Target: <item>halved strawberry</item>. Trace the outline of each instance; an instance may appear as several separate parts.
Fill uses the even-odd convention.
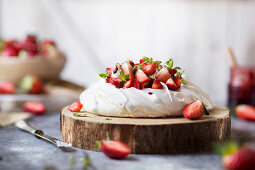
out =
[[[254,170],[255,168],[255,150],[249,147],[245,146],[242,147],[233,153],[227,155],[223,157],[222,161],[224,168],[231,170]]]
[[[134,75],[132,66],[128,63],[130,62],[127,62],[123,63],[121,68],[126,75],[129,74],[129,78],[130,80],[134,80],[135,75],[134,77]]]
[[[124,89],[127,88],[133,87],[134,81],[135,80],[129,80],[125,83],[124,83],[123,87]]]
[[[165,83],[170,77],[170,75],[168,71],[164,66],[156,75],[156,79],[160,81]]]
[[[141,83],[149,82],[151,79],[140,69],[139,68],[136,72],[135,76],[136,80],[140,82]]]
[[[107,156],[111,158],[117,159],[121,159],[125,157],[129,154],[131,153],[131,149],[125,144],[119,141],[115,140],[103,140],[101,143],[101,151]]]
[[[154,80],[154,81],[152,85],[152,89],[163,89],[163,87],[159,80]]]
[[[81,110],[83,106],[80,102],[81,101],[76,101],[72,103],[68,108],[68,110],[70,110],[72,112],[80,112],[80,110]]]
[[[174,80],[174,82],[179,89],[181,86],[181,82],[179,77],[175,77]]]
[[[167,85],[169,90],[171,90],[175,91],[179,89],[175,83],[172,78],[170,78],[166,81],[166,85]]]
[[[44,91],[44,87],[43,84],[38,77],[30,75],[28,75],[24,77],[21,81],[19,86],[21,90],[30,94],[39,94],[43,92]]]
[[[168,68],[169,74],[172,75],[176,74],[177,72],[177,70],[175,69]]]
[[[197,100],[191,103],[186,106],[185,107],[182,112],[183,112],[183,116],[186,118],[191,119],[195,119],[200,118],[203,114],[207,114],[208,116],[209,112],[206,109],[204,105],[200,100]]]
[[[19,50],[12,46],[7,46],[3,48],[1,55],[5,57],[10,57],[13,56],[11,57],[16,56],[14,57],[18,56]]]
[[[144,88],[143,87],[142,83],[138,82],[140,81],[134,80],[134,86],[135,88],[140,90]]]
[[[38,115],[42,115],[46,110],[46,108],[42,103],[34,101],[28,101],[30,102],[26,102],[23,106],[23,110],[26,112],[28,112]]]
[[[107,77],[106,81],[108,82],[106,83],[111,83],[113,85],[118,88],[121,88],[122,86],[122,82],[121,84],[122,79],[113,77]]]
[[[236,108],[236,113],[239,118],[245,120],[255,121],[255,107],[250,105],[242,104],[243,105],[238,105]]]
[[[154,74],[156,71],[156,65],[154,64],[145,64],[147,63],[143,64],[141,67],[141,70],[143,70],[145,74],[150,75]]]
[[[13,83],[9,81],[1,81],[0,84],[0,94],[13,94],[15,90],[15,87]]]

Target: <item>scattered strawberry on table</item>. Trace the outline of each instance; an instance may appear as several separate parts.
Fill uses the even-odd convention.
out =
[[[255,107],[250,105],[242,104],[243,105],[238,105],[236,108],[236,114],[239,118],[244,120],[255,121]]]
[[[34,35],[27,35],[24,40],[19,41],[15,39],[13,40],[0,40],[0,56],[2,56],[4,58],[14,57],[25,58],[33,58],[37,56],[41,56],[45,57],[46,56],[50,56],[55,55],[58,51],[58,50],[54,41],[50,40],[48,40],[38,41],[36,36]]]
[[[173,59],[168,60],[164,65],[161,61],[155,61],[151,58],[143,57],[139,63],[135,63],[129,60],[121,64],[117,64],[112,68],[107,68],[105,74],[99,74],[99,76],[105,79],[107,83],[113,84],[116,88],[124,88],[124,89],[133,87],[137,89],[141,90],[145,88],[159,89],[163,89],[162,83],[166,84],[169,90],[177,91],[181,88],[181,84],[186,84],[185,80],[181,77],[183,72],[180,67],[173,67]]]
[[[69,111],[74,112],[80,112],[83,106],[80,102],[81,101],[76,101],[72,103],[68,108]]]
[[[35,101],[28,101],[30,102],[26,102],[23,106],[23,110],[26,112],[28,112],[32,113],[36,115],[41,115],[45,113],[46,112],[46,108],[42,103]]]
[[[197,100],[191,103],[186,106],[185,107],[183,110],[183,115],[185,118],[192,119],[197,119],[203,116],[203,114],[208,115],[209,115],[209,113],[206,108],[204,104],[199,100]]]
[[[44,88],[43,84],[39,78],[35,76],[31,75],[26,75],[21,81],[19,85],[19,87],[23,92],[31,94],[39,94],[44,92]]]
[[[221,155],[223,156],[222,159],[222,163],[223,167],[229,170],[255,170],[255,152],[254,148],[247,146],[244,145],[242,146],[232,141],[224,144],[218,144],[218,146],[216,148],[216,152]]]
[[[15,91],[15,86],[12,82],[8,81],[0,81],[0,94],[13,94]]]

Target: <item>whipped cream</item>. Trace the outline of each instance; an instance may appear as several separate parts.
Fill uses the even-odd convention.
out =
[[[208,95],[204,92],[197,86],[192,83],[185,78],[187,84],[182,86],[179,91],[168,90],[167,86],[162,82],[163,89],[156,89],[146,88],[142,90],[139,90],[133,87],[125,89],[121,88],[119,89],[109,83],[106,83],[105,79],[101,79],[86,90],[80,95],[80,100],[83,105],[85,111],[96,114],[101,115],[107,116],[126,117],[155,117],[178,116],[182,116],[182,111],[185,106],[190,103],[198,99],[202,101],[209,110],[213,108],[213,105]]]

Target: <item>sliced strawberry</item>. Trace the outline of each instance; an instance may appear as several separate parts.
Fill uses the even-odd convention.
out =
[[[135,88],[140,90],[144,88],[143,87],[142,83],[138,82],[140,81],[135,80],[134,82],[134,86]]]
[[[170,78],[166,81],[166,85],[167,85],[169,90],[171,90],[175,91],[179,89],[175,83],[172,78]]]
[[[164,66],[156,75],[156,79],[160,81],[165,83],[170,77],[170,75],[168,71]]]
[[[140,64],[145,62],[145,60],[141,59],[140,60]]]
[[[18,56],[19,50],[16,48],[12,46],[5,46],[7,47],[3,48],[1,55],[5,57],[16,56],[14,57]]]
[[[83,106],[80,102],[81,101],[76,101],[72,103],[68,108],[68,110],[70,110],[72,112],[80,112],[80,110],[81,110]]]
[[[103,140],[101,143],[101,151],[107,156],[111,158],[117,159],[121,159],[125,157],[129,154],[131,153],[131,149],[125,144],[119,141],[115,140]]]
[[[152,85],[152,89],[163,89],[163,87],[159,80],[154,80],[154,81]]]
[[[42,42],[43,46],[52,45],[52,46],[56,46],[55,42],[52,40],[45,40]]]
[[[31,102],[27,102],[23,105],[23,109],[25,112],[29,112],[37,115],[42,115],[46,110],[46,108],[42,103],[34,101],[29,101]]]
[[[169,74],[172,75],[176,74],[177,72],[177,70],[175,69],[168,68]]]
[[[108,82],[106,83],[110,83],[116,87],[119,88],[123,87],[122,86],[122,82],[121,84],[122,79],[118,78],[111,77],[107,77],[106,81]]]
[[[0,94],[13,94],[15,90],[15,87],[13,83],[9,81],[4,81],[0,82]]]
[[[125,83],[124,83],[123,87],[124,89],[127,88],[133,87],[134,83],[134,81],[133,80],[129,80]]]
[[[129,74],[129,78],[130,80],[134,80],[135,75],[134,77],[134,75],[132,66],[128,63],[130,62],[125,62],[124,65],[123,63],[121,68],[126,75]]]
[[[255,150],[249,147],[245,146],[244,146],[240,148],[240,149],[233,153],[228,155],[224,156],[222,161],[224,168],[231,170],[254,170],[255,168]]]
[[[236,108],[236,113],[239,118],[245,120],[255,121],[255,108],[254,106],[242,104],[243,105],[238,105]]]
[[[44,87],[43,84],[38,77],[30,75],[28,75],[24,77],[21,81],[19,86],[21,90],[30,94],[39,94],[43,92],[44,91]]]
[[[139,68],[136,72],[135,76],[136,80],[140,82],[141,83],[149,82],[151,79],[140,69]]]
[[[134,63],[133,62],[129,60],[128,63],[133,67],[134,67]]]
[[[179,89],[181,86],[181,82],[179,77],[175,77],[174,80],[174,82]]]
[[[107,68],[107,72],[108,71],[111,76],[112,74],[112,73],[114,69],[115,68]]]
[[[204,114],[209,114],[202,102],[199,100],[197,100],[191,103],[186,106],[185,107],[182,112],[183,112],[183,116],[186,118],[191,119],[195,119],[199,118]]]
[[[147,63],[143,64],[141,67],[141,70],[143,70],[145,74],[150,75],[154,74],[156,71],[156,65],[154,64],[145,64]]]

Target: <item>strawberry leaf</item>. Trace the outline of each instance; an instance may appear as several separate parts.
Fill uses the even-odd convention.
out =
[[[180,81],[182,84],[186,85],[186,80],[185,79],[181,79]]]
[[[100,77],[105,78],[109,76],[111,74],[107,71],[109,70],[106,70],[106,74],[101,73],[103,74],[99,74]]]
[[[173,59],[168,59],[170,60],[166,61],[167,66],[170,68],[174,67],[173,66]]]
[[[209,115],[209,113],[205,106],[206,105],[202,102],[203,107],[204,111],[205,116],[206,115]]]
[[[129,74],[126,75],[124,72],[120,72],[120,77],[121,75],[122,82],[127,82],[129,79]]]
[[[181,70],[181,67],[174,67],[174,69],[179,70]]]

